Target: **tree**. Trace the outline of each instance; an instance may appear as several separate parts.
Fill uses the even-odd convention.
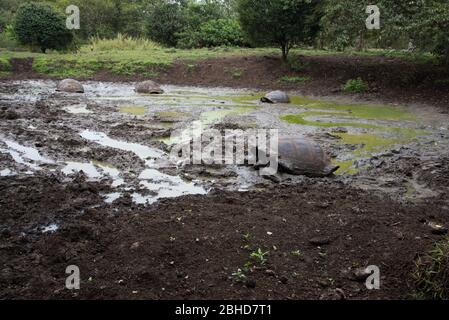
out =
[[[177,34],[183,31],[186,23],[183,14],[183,3],[179,1],[168,2],[160,1],[151,7],[147,19],[147,34],[152,40],[168,46],[175,46],[177,43]]]
[[[21,3],[23,3],[23,0],[0,0],[0,33],[5,31],[6,27],[12,23],[13,21],[14,16],[17,10]]]
[[[44,4],[31,2],[23,4],[19,9],[14,22],[14,31],[19,42],[25,45],[38,46],[44,54],[47,49],[54,49],[58,50],[65,49],[70,45],[73,39],[73,34],[66,27],[66,21],[64,16],[54,10],[51,6]]]
[[[243,30],[246,34],[251,42],[256,45],[276,45],[280,47],[282,51],[282,59],[286,61],[290,50],[295,44],[310,42],[317,31],[318,20],[319,0],[237,0],[237,8],[241,25]]]
[[[446,0],[422,0],[418,1],[404,0],[403,1],[407,2],[409,10],[408,10],[406,15],[403,15],[403,19],[398,23],[399,27],[403,28],[409,33],[414,45],[418,47],[421,50],[433,52],[444,57],[447,64],[449,64],[449,2]]]
[[[176,46],[183,48],[219,47],[220,46],[242,46],[246,45],[241,28],[237,20],[233,19],[213,19],[201,24],[199,30],[188,30],[177,35],[179,38]]]
[[[362,49],[367,31],[365,24],[366,15],[365,11],[368,1],[364,0],[355,3],[353,0],[336,0],[332,1],[328,0],[325,5],[324,14],[321,20],[322,30],[322,40],[331,47],[341,51],[348,47],[357,46],[358,49]]]

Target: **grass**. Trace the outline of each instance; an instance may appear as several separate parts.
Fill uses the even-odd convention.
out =
[[[10,72],[12,69],[12,67],[9,61],[9,59],[0,56],[0,72]]]
[[[80,49],[80,53],[99,52],[105,52],[113,50],[125,51],[143,51],[162,48],[160,45],[150,40],[143,38],[135,38],[118,34],[116,38],[112,39],[103,39],[96,37],[91,38],[88,45],[84,46]]]
[[[298,76],[285,76],[281,78],[280,77],[279,82],[288,83],[303,83],[309,81],[311,78],[308,76],[302,76],[304,77]]]
[[[78,53],[72,53],[68,54],[52,52],[45,54],[29,52],[22,52],[6,51],[0,52],[0,59],[7,61],[12,58],[34,58],[33,67],[34,71],[56,77],[77,77],[81,78],[90,77],[100,71],[105,70],[117,75],[132,75],[137,74],[149,77],[154,77],[171,65],[174,61],[179,59],[191,62],[210,58],[228,56],[237,56],[258,55],[274,53],[274,49],[245,49],[239,48],[221,49],[203,49],[185,50],[165,48],[149,44],[143,44],[141,49],[135,44],[136,49],[123,49],[121,44],[116,44],[117,40],[101,40],[106,43],[99,42],[82,47]],[[238,71],[232,73],[234,77],[241,76]],[[145,45],[149,49],[142,49]],[[129,41],[124,38],[123,42]]]
[[[90,77],[101,70],[105,70],[117,75],[127,75],[142,74],[148,77],[156,76],[176,60],[184,60],[193,65],[195,61],[211,58],[234,56],[241,56],[280,55],[280,50],[276,48],[220,48],[210,49],[206,48],[189,50],[165,48],[149,40],[132,38],[119,35],[116,39],[109,39],[92,38],[90,44],[84,46],[76,53],[61,53],[51,52],[46,54],[29,52],[5,51],[0,51],[0,59],[7,61],[12,58],[34,58],[34,71],[56,77]],[[300,55],[307,56],[334,55],[358,55],[362,56],[371,55],[395,56],[410,60],[409,53],[373,50],[362,52],[340,52],[320,50],[298,49],[292,49],[290,63],[291,69],[302,71],[306,66],[301,62]],[[416,61],[428,62],[432,60],[434,56],[421,54],[416,56]],[[236,78],[242,77],[243,72],[235,70],[230,74]],[[299,79],[292,80],[299,81]]]
[[[414,280],[416,289],[415,298],[422,299],[445,300],[449,299],[449,238],[445,238],[445,239],[435,244],[434,248],[429,252],[419,257],[416,261],[416,267],[412,276]]]

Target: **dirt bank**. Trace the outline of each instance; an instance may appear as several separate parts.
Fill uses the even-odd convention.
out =
[[[163,69],[155,79],[167,84],[205,86],[221,86],[272,90],[279,89],[300,91],[303,95],[329,96],[345,95],[341,89],[347,80],[360,78],[367,82],[370,88],[367,93],[358,95],[358,98],[368,100],[402,104],[420,104],[438,106],[445,113],[449,112],[449,69],[444,66],[437,66],[429,62],[423,63],[408,61],[398,58],[362,56],[324,55],[322,56],[300,56],[293,59],[293,66],[283,63],[278,56],[260,56],[226,57],[203,60],[187,61],[179,60],[170,66]],[[48,76],[34,72],[32,68],[32,59],[12,59],[13,74],[6,79],[16,79],[49,78]],[[136,81],[145,78],[138,74],[130,76],[119,76],[106,72],[100,72],[87,79],[102,81]],[[303,77],[305,81],[294,82],[280,81],[284,77],[299,77]]]

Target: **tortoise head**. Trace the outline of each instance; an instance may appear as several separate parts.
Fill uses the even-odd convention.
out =
[[[324,169],[324,172],[326,176],[329,176],[333,174],[339,169],[340,169],[340,166],[335,165],[331,164],[327,165]]]

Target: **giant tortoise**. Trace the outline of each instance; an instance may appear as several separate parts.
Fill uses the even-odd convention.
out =
[[[331,175],[339,169],[339,166],[333,165],[330,159],[321,147],[316,143],[299,136],[279,136],[278,149],[278,157],[279,171],[294,175],[302,175],[310,177],[326,177]]]
[[[138,83],[135,87],[135,91],[138,93],[145,94],[163,94],[164,92],[160,85],[153,81],[149,80]]]
[[[267,94],[263,97],[261,99],[262,102],[269,103],[290,103],[290,99],[288,95],[285,92],[281,91],[274,91]]]
[[[72,93],[84,93],[84,89],[81,83],[75,80],[71,79],[64,79],[58,83],[56,91]]]

